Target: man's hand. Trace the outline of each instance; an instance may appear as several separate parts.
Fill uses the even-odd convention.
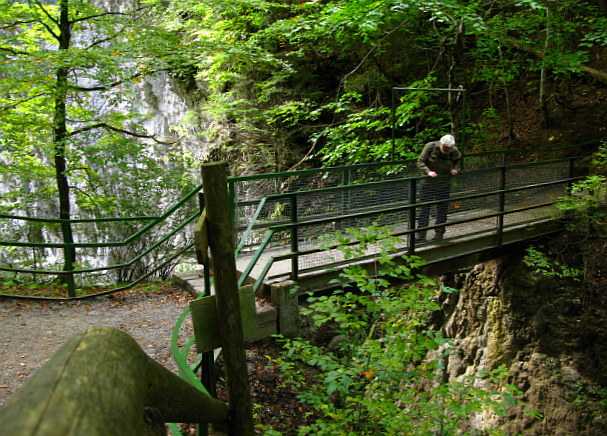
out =
[[[450,174],[454,176],[458,174],[458,170],[456,169],[451,169]]]
[[[437,173],[434,171],[429,171],[428,174],[428,176],[433,177],[437,177]]]

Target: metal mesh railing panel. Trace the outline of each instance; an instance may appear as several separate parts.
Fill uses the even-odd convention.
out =
[[[406,211],[367,213],[361,216],[342,218],[330,222],[312,223],[302,226],[298,230],[298,251],[323,250],[299,256],[299,267],[301,271],[325,268],[332,266],[346,260],[340,250],[326,249],[337,241],[336,234],[339,233],[346,237],[346,229],[357,229],[364,232],[374,226],[388,226],[392,233],[402,233],[408,229],[407,215]],[[382,248],[376,244],[370,244],[365,251],[365,255],[374,256],[380,253]],[[401,248],[406,247],[406,237],[401,237]]]
[[[468,210],[483,209],[494,209],[497,205],[496,197],[488,196],[482,196],[469,200],[458,200],[457,197],[462,197],[483,194],[493,192],[499,190],[499,184],[500,174],[498,169],[494,169],[489,171],[479,171],[468,173],[462,173],[453,179],[451,190],[452,204],[451,208],[455,209],[458,212],[464,212]]]
[[[306,191],[339,186],[345,186],[419,176],[415,160],[408,161],[324,169],[250,177],[234,181],[234,199],[236,207],[235,221],[238,229],[246,227],[258,201],[270,195]],[[464,167],[466,171],[455,179],[453,190],[459,192],[472,192],[479,189],[497,188],[499,166],[559,157],[564,154],[563,150],[509,151],[477,153],[464,155]],[[342,199],[336,194],[326,198],[317,200],[310,198],[298,207],[301,217],[324,216],[341,213],[351,213],[390,204],[408,201],[407,192],[394,190],[392,186],[388,185],[384,187],[371,188],[367,187],[342,193]],[[510,168],[506,187],[516,187],[528,182],[530,176],[537,183],[547,180],[554,180],[555,175],[567,175],[567,161],[535,166],[532,170],[522,166],[519,170]],[[274,223],[280,222],[281,217],[276,213],[268,215]],[[476,170],[471,176],[466,175],[468,171]],[[477,170],[490,168],[488,172]]]
[[[400,181],[397,183],[388,183],[375,185],[371,186],[355,187],[350,188],[345,194],[345,203],[348,213],[362,212],[380,208],[393,207],[404,204],[410,203],[409,181]]]
[[[257,213],[257,219],[254,224],[254,226],[248,234],[246,241],[244,241],[245,251],[249,251],[253,247],[257,246],[265,237],[268,231],[268,227],[272,225],[282,224],[290,222],[290,203],[288,199],[282,198],[278,199],[266,201],[259,211],[260,204],[249,204],[238,209],[238,222],[249,224],[253,216]],[[288,237],[285,232],[281,232],[279,237],[274,239],[281,239],[270,246],[279,245],[283,245],[287,243]],[[238,241],[241,241],[244,236],[245,228],[241,226],[237,231]]]
[[[483,217],[498,212],[499,198],[497,194],[487,195],[488,196],[476,197],[452,201],[449,211],[447,222],[466,221],[464,224],[447,227],[447,238],[451,232],[454,236],[462,234],[460,231],[463,225],[467,230],[465,231],[474,234],[486,230],[489,222],[493,230],[495,227],[495,218],[491,218],[484,220],[479,220]]]
[[[567,162],[563,161],[564,162],[558,162],[510,168],[507,172],[506,183],[506,189],[519,187],[566,179],[569,173],[569,168]]]
[[[333,216],[338,216],[344,214],[347,210],[345,202],[346,191],[338,190],[328,191],[324,191],[305,193],[297,196],[297,215],[298,219],[303,221],[311,219],[315,219]]]
[[[409,223],[411,205],[416,207],[415,214],[419,220],[421,206],[417,206],[422,179],[418,176],[414,165],[404,166],[391,172],[379,166],[364,168],[353,167],[341,172],[345,185],[289,194],[292,198],[274,202],[272,206],[266,205],[260,216],[264,216],[268,223],[285,222],[298,223],[297,229],[292,227],[275,236],[270,246],[278,246],[281,242],[298,250],[297,268],[300,272],[327,268],[334,265],[329,259],[334,259],[338,263],[344,260],[340,251],[321,251],[324,237],[349,228],[361,229],[370,226],[388,226],[401,235],[402,247],[406,246],[408,239],[405,234],[419,227],[419,222]],[[451,178],[451,191],[449,196],[445,238],[471,237],[488,233],[496,233],[501,222],[506,226],[514,226],[548,217],[554,211],[554,207],[542,206],[565,194],[569,176],[570,162],[563,160],[508,167],[485,168],[461,172],[458,176]],[[436,227],[437,204],[431,204],[429,227]],[[296,201],[296,216],[294,217],[288,201]],[[367,249],[369,256],[378,255],[380,248],[373,253],[373,246]],[[480,167],[489,162],[479,159],[476,165]],[[415,177],[398,179],[408,172]],[[264,229],[260,228],[257,240],[261,239]],[[415,200],[411,198],[412,192],[417,192]]]
[[[245,231],[244,223],[250,223],[252,217],[257,214],[257,218],[254,228],[249,233],[244,245],[246,252],[261,242],[269,226],[292,222],[300,222],[360,213],[375,210],[392,208],[410,203],[410,179],[396,181],[363,185],[350,185],[337,189],[323,189],[315,191],[306,191],[296,194],[290,194],[296,203],[296,211],[292,211],[291,198],[287,197],[274,198],[263,203],[252,203],[243,205],[237,209],[238,213],[237,220],[243,224],[238,229],[238,240],[242,241]],[[389,225],[404,221],[404,214],[385,214],[382,220]],[[360,218],[350,220],[353,226],[370,225],[374,222],[365,223],[365,219]]]
[[[505,165],[506,160],[506,156],[502,153],[493,153],[491,154],[485,154],[467,155],[463,157],[463,162],[462,167],[467,171],[491,168],[496,168]]]
[[[445,238],[471,237],[488,233],[495,233],[497,226],[497,217],[488,217],[486,218],[480,218],[471,222],[460,223],[448,222],[448,226],[446,227]]]
[[[397,179],[402,178],[418,176],[419,172],[416,165],[416,159],[387,165],[353,167],[349,173],[349,183],[365,183]]]

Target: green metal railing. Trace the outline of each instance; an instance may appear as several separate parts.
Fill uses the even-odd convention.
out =
[[[419,175],[415,159],[403,161],[375,163],[259,175],[236,177],[228,179],[231,205],[231,212],[237,239],[239,253],[255,249],[264,237],[265,233],[270,226],[292,222],[291,205],[284,201],[285,195],[295,192],[321,192],[323,188],[334,187],[361,186],[366,183],[396,180],[415,177]],[[599,140],[577,145],[546,150],[520,150],[516,149],[482,152],[466,154],[463,169],[467,171],[505,166],[521,162],[542,161],[564,157],[582,148],[599,142]],[[343,198],[333,204],[334,208],[342,204],[351,204],[352,191],[344,189]],[[311,211],[315,213],[314,204],[295,204],[303,217]],[[368,202],[360,205],[362,211],[368,207]],[[317,212],[324,215],[325,209]]]
[[[238,253],[255,250],[263,242],[270,227],[328,216],[333,216],[376,208],[383,206],[370,204],[368,199],[375,200],[370,194],[361,203],[360,198],[365,196],[364,189],[375,190],[373,183],[394,183],[396,187],[402,180],[417,177],[416,160],[394,162],[383,162],[230,178],[228,182],[229,186],[231,216],[237,233]],[[50,228],[68,225],[72,227],[87,226],[94,232],[97,226],[142,223],[142,227],[128,235],[122,240],[102,242],[90,242],[91,238],[80,238],[84,241],[67,244],[59,242],[38,242],[15,240],[0,236],[0,247],[9,249],[54,250],[65,253],[63,257],[62,268],[37,268],[31,265],[37,262],[35,256],[20,256],[25,259],[21,267],[18,262],[0,265],[1,272],[70,277],[66,282],[74,288],[74,277],[97,273],[107,273],[113,270],[123,270],[145,261],[180,232],[186,233],[189,225],[198,217],[197,207],[191,205],[189,215],[175,220],[176,211],[183,209],[189,201],[200,192],[203,186],[197,186],[180,201],[161,215],[121,218],[81,219],[64,220],[0,214],[0,227],[6,221],[25,224],[32,227],[44,226]],[[509,165],[516,162],[531,161],[545,161],[549,158],[562,157],[582,148],[594,145],[601,140],[548,150],[504,150],[465,154],[465,167],[466,171]],[[81,253],[87,250],[117,250],[138,243],[162,226],[165,226],[153,241],[134,250],[137,254],[127,260],[108,263],[104,266],[91,267],[81,266],[72,261],[71,252]],[[126,289],[147,278],[176,259],[192,250],[193,243],[189,241],[179,249],[171,250],[171,254],[165,254],[165,262],[158,262],[143,273],[134,282],[103,292],[110,293]],[[277,232],[271,244],[279,245],[286,241],[298,241],[291,233],[304,232],[296,227],[287,231]],[[384,192],[383,204],[397,204],[407,201],[407,195],[394,191],[395,195],[392,199]],[[329,206],[319,198],[327,192],[339,193],[339,198],[334,196]],[[75,289],[67,289],[72,297],[75,293]],[[176,221],[167,227],[166,223],[171,220]],[[301,193],[296,198],[292,195],[297,192]],[[282,242],[276,235],[282,235]]]
[[[254,252],[240,279],[241,286],[268,248],[282,244],[289,247],[270,259],[257,276],[256,291],[276,261],[290,259],[291,263],[287,278],[298,281],[298,274],[331,268],[343,264],[343,259],[332,262],[327,259],[339,257],[339,252],[328,252],[321,236],[327,234],[326,229],[330,228],[334,232],[342,231],[349,227],[360,228],[375,223],[394,227],[393,235],[402,237],[402,246],[412,255],[415,250],[411,235],[421,229],[416,227],[415,218],[420,207],[436,205],[444,201],[421,203],[416,200],[417,186],[422,177],[413,177],[353,186],[327,188],[316,191],[305,191],[273,196],[291,204],[302,203],[301,199],[311,194],[320,195],[330,202],[335,193],[364,189],[377,193],[378,188],[389,191],[399,189],[408,195],[403,201],[388,203],[352,212],[347,210],[320,218],[298,220],[295,213],[290,221],[267,226],[265,235]],[[487,170],[475,170],[463,173],[460,177],[470,180],[480,180],[482,185],[470,190],[466,189],[471,183],[461,183],[447,202],[457,205],[457,209],[451,209],[449,223],[438,226],[428,226],[426,230],[445,227],[448,235],[458,228],[457,235],[461,237],[467,234],[473,235],[483,232],[495,232],[498,236],[509,226],[517,226],[524,222],[533,222],[550,216],[553,212],[551,207],[559,197],[567,194],[569,185],[580,178],[574,175],[576,157],[536,163],[515,165]],[[315,255],[315,260],[302,267],[300,260]],[[244,239],[254,227],[252,222],[243,234]],[[521,174],[530,176],[527,183],[520,182]],[[488,226],[487,220],[496,220]],[[263,200],[259,205],[260,209],[264,207]],[[380,253],[372,252],[370,258]],[[535,216],[528,216],[533,209]],[[284,233],[288,234],[285,245]]]
[[[140,240],[165,223],[179,211],[187,216],[176,223],[171,223],[170,229],[136,254],[127,261],[105,266],[91,267],[80,267],[69,261],[63,263],[63,269],[42,269],[1,265],[0,271],[25,274],[63,276],[69,276],[68,284],[70,297],[75,297],[75,284],[74,276],[116,270],[130,267],[143,259],[168,242],[180,232],[186,229],[199,215],[199,208],[191,205],[186,207],[187,203],[200,192],[203,186],[199,185],[189,192],[185,197],[165,211],[162,215],[137,217],[116,218],[78,219],[67,220],[29,217],[6,214],[0,214],[0,220],[8,220],[19,222],[35,223],[42,226],[63,225],[67,223],[71,226],[82,224],[98,225],[102,223],[130,223],[137,222],[148,223],[121,241],[110,241],[101,243],[93,242],[76,242],[67,244],[58,242],[26,242],[1,240],[0,246],[39,249],[59,249],[66,253],[72,250],[95,249],[108,249],[126,247]],[[143,274],[131,283],[101,292],[93,295],[101,295],[125,290],[146,279],[157,271],[193,248],[193,241],[188,241],[180,248],[174,249],[152,268],[147,273]],[[187,214],[187,209],[196,210],[196,212]],[[89,298],[92,294],[76,298]],[[64,253],[66,260],[72,257]],[[16,297],[31,298],[27,296],[14,296]]]

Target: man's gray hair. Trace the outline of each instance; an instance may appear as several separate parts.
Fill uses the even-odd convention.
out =
[[[440,142],[445,146],[450,148],[454,146],[455,144],[455,139],[451,133],[440,138]]]

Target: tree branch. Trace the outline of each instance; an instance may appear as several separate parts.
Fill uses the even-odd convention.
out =
[[[392,29],[387,33],[373,46],[370,49],[356,67],[345,75],[344,76],[341,81],[342,84],[347,80],[349,76],[356,72],[365,62],[368,57],[379,47],[381,43],[397,30],[406,24],[410,20],[406,19]]]
[[[45,96],[47,94],[41,93],[29,97],[20,99],[14,103],[6,106],[0,107],[0,113],[13,109],[17,107],[21,104],[28,101],[33,100],[39,97]]]
[[[15,21],[9,24],[4,25],[0,26],[0,30],[9,30],[17,26],[25,24],[30,24],[38,22],[38,20],[33,19],[31,20],[25,20]]]
[[[149,8],[147,7],[140,7],[132,11],[124,12],[116,12],[108,11],[88,16],[75,19],[70,22],[77,23],[83,21],[91,21],[97,18],[108,16],[128,16]]]
[[[18,51],[11,47],[0,47],[0,51],[10,53],[16,56],[19,55],[29,56],[30,54],[30,53],[22,51]]]
[[[56,25],[59,26],[59,20],[55,19],[47,10],[38,0],[34,0],[34,2],[44,14],[45,15],[46,15],[48,19]],[[44,22],[40,20],[38,20],[39,24],[40,24],[45,27],[50,34],[58,41],[59,39],[59,35],[55,33],[53,29]]]
[[[70,86],[70,90],[86,92],[102,91],[106,91],[129,82],[136,78],[144,76],[142,73],[138,73],[121,80],[105,85],[101,85],[92,87],[74,86]]]
[[[545,51],[541,50],[537,50],[530,47],[527,47],[522,43],[512,38],[507,38],[505,41],[507,44],[516,49],[525,53],[532,54],[542,59],[546,56]],[[584,65],[580,65],[581,72],[586,74],[597,80],[602,83],[607,84],[607,73],[601,71]]]
[[[155,142],[161,144],[171,144],[175,141],[169,142],[163,141],[156,139],[156,137],[152,135],[142,134],[138,133],[115,127],[103,122],[93,124],[73,131],[67,135],[71,137],[88,131],[99,129],[106,129],[114,132],[123,134],[139,138],[151,139]]]

